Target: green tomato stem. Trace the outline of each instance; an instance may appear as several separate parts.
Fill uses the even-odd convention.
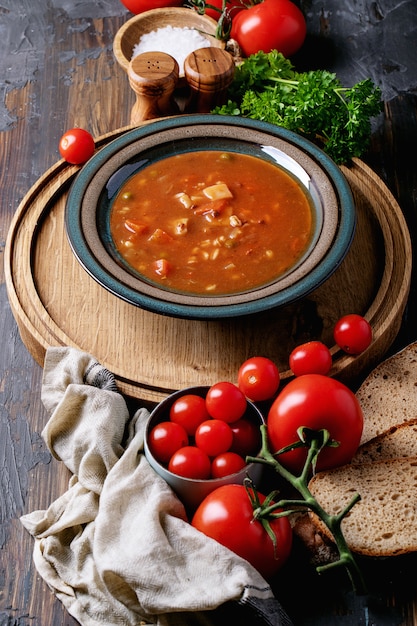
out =
[[[227,41],[230,37],[231,23],[230,13],[227,7],[227,0],[222,0],[222,7],[220,8],[209,3],[204,0],[188,0],[188,5],[196,10],[198,14],[203,15],[205,14],[206,9],[210,9],[219,13],[215,35],[216,39],[223,41]]]
[[[304,507],[312,511],[325,525],[331,533],[339,553],[339,559],[331,563],[317,567],[316,572],[321,573],[336,567],[345,567],[355,592],[359,594],[366,592],[366,585],[359,567],[345,539],[341,526],[343,520],[360,498],[360,494],[355,494],[352,499],[344,509],[336,515],[332,515],[326,512],[309,490],[308,485],[311,467],[315,465],[317,457],[323,447],[323,441],[327,441],[320,432],[311,439],[305,463],[300,475],[296,476],[284,467],[269,450],[266,424],[261,426],[262,442],[261,454],[257,457],[247,457],[247,463],[258,462],[269,466],[273,469],[293,487],[297,490],[302,499],[298,500],[292,499],[283,499],[271,505],[269,503],[256,512],[257,518],[267,518],[273,516],[276,509],[285,509],[280,515],[288,515],[294,511]]]

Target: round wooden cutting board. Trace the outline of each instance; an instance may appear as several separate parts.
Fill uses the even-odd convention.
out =
[[[236,381],[239,365],[250,356],[263,355],[272,358],[281,370],[283,380],[292,377],[288,367],[288,354],[297,345],[307,340],[321,339],[332,349],[334,364],[331,374],[346,382],[351,382],[370,370],[385,354],[398,332],[410,287],[412,254],[409,233],[400,208],[382,181],[361,160],[355,160],[351,167],[342,167],[356,201],[358,223],[353,243],[345,259],[330,279],[309,296],[290,306],[243,318],[220,321],[191,321],[162,316],[142,310],[122,301],[97,284],[82,268],[72,253],[65,233],[64,216],[67,192],[79,168],[61,161],[45,173],[23,199],[11,225],[5,251],[5,272],[9,299],[23,342],[36,361],[42,365],[48,346],[72,346],[92,355],[115,375],[120,391],[131,397],[157,403],[174,390],[195,385],[210,385],[221,380]],[[334,324],[341,315],[352,312],[364,314],[372,325],[374,334],[372,346],[362,355],[356,358],[345,355],[333,345],[332,333]],[[103,137],[96,143],[100,147],[129,129],[123,129]]]

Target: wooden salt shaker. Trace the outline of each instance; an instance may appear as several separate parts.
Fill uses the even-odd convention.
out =
[[[131,124],[135,125],[143,121],[178,113],[178,108],[173,98],[173,93],[179,77],[179,67],[177,61],[170,55],[160,52],[145,52],[133,58],[129,63],[128,74],[130,86],[136,94],[136,102],[131,111]]]
[[[191,94],[189,102],[186,109],[191,112],[208,113],[215,107],[224,103],[227,90],[233,79],[234,75],[235,66],[233,58],[228,52],[220,48],[210,47],[206,47],[197,50],[189,54],[184,63],[184,71],[186,80],[191,90]]]

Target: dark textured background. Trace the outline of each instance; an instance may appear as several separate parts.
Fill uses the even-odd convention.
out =
[[[58,139],[66,129],[76,125],[86,127],[96,136],[127,125],[133,99],[125,77],[113,59],[112,44],[116,31],[130,15],[118,0],[0,0],[0,255],[2,259],[10,221],[24,195],[42,174],[59,159]],[[417,233],[417,170],[415,155],[417,143],[417,0],[303,0],[300,4],[307,18],[308,37],[302,52],[294,60],[300,69],[320,67],[335,71],[346,87],[368,77],[381,87],[385,110],[374,123],[371,147],[363,158],[382,178],[398,200],[409,225],[413,241]],[[40,434],[46,419],[40,396],[42,370],[33,360],[22,343],[8,303],[2,262],[0,272],[0,626],[71,626],[75,624],[36,573],[32,560],[32,541],[17,519],[24,512],[45,507],[66,488],[68,473],[52,462]],[[417,581],[408,572],[417,565],[413,557],[366,564],[375,583],[372,595],[358,598],[346,592],[343,583],[333,577],[310,581],[302,572],[292,571],[277,591],[298,624],[376,626],[412,625],[417,611]],[[413,278],[412,290],[403,325],[393,350],[417,339],[416,318],[416,282]]]
[[[307,18],[309,37],[309,49],[319,64],[337,73],[346,86],[368,77],[381,87],[384,100],[388,101],[403,92],[417,93],[417,2],[413,0],[302,0],[299,4]],[[118,17],[129,15],[121,3],[116,0],[77,1],[63,0],[28,0],[4,1],[0,5],[0,83],[2,96],[0,102],[0,130],[7,130],[19,120],[19,113],[8,109],[4,98],[9,91],[24,87],[27,81],[43,80],[46,58],[51,48],[59,43],[56,26],[65,23],[69,33],[81,33],[88,29],[91,19]],[[73,73],[71,61],[75,59],[77,65],[83,65],[89,59],[98,57],[110,49],[110,44],[86,50],[63,43],[58,60],[60,80],[71,83]],[[33,102],[32,115],[39,114],[40,103]]]

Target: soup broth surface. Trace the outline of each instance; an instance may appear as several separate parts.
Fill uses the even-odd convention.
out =
[[[292,176],[279,167],[260,158],[232,152],[210,151],[184,153],[163,159],[143,168],[125,182],[114,200],[110,217],[110,230],[116,249],[127,264],[150,281],[177,291],[200,295],[221,295],[246,291],[271,282],[294,266],[304,253],[312,238],[313,220],[309,196]]]

